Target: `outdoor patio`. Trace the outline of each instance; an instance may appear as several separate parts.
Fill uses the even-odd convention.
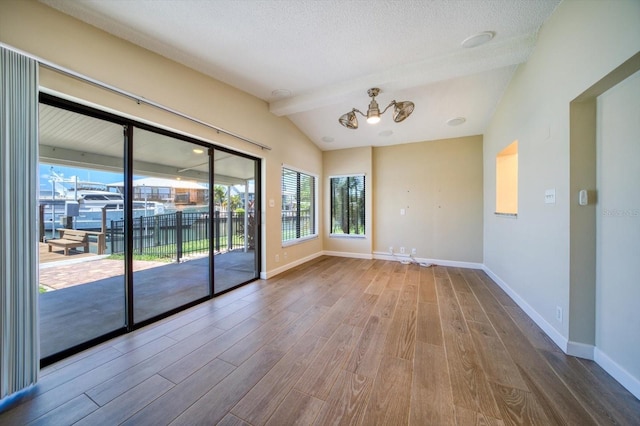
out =
[[[48,255],[48,262],[41,265],[40,285],[51,290],[40,294],[40,317],[41,357],[46,357],[122,327],[125,319],[124,274],[124,261],[109,259],[102,256],[72,252],[69,256],[58,255],[58,259]],[[136,322],[143,321],[190,302],[206,296],[209,290],[208,277],[208,257],[200,257],[178,263],[171,263],[144,261],[134,261],[134,316]],[[254,278],[254,253],[239,250],[214,255],[214,283],[216,292],[221,292]]]

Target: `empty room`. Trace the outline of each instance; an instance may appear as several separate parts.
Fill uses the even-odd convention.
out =
[[[469,425],[480,424],[561,425],[636,425],[640,420],[640,190],[640,3],[636,0],[434,0],[160,0],[0,0],[0,301],[0,424],[15,425]]]

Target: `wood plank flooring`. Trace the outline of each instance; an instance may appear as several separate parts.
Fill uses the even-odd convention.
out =
[[[640,403],[593,362],[566,356],[483,271],[435,266],[428,268],[385,261],[322,257],[266,281],[258,281],[172,317],[59,362],[42,371],[40,382],[0,413],[0,425],[165,425],[314,425],[343,424],[366,425],[469,425],[476,424],[573,425],[640,424]]]

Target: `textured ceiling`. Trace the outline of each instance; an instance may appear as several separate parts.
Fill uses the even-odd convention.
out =
[[[267,101],[273,114],[287,116],[322,149],[385,145],[479,134],[483,133],[518,64],[523,63],[534,49],[537,31],[558,5],[559,0],[434,1],[388,0],[349,1],[341,0],[163,0],[40,0],[48,5],[141,46],[191,67]],[[382,90],[377,99],[382,109],[392,100],[412,100],[416,105],[414,114],[401,124],[394,123],[389,111],[377,125],[369,125],[360,117],[360,129],[352,130],[339,126],[338,117],[354,108],[366,111],[369,100],[366,90],[377,86]],[[471,49],[460,47],[463,39],[483,31],[493,31],[496,35],[490,43]],[[467,118],[465,123],[455,127],[446,125],[446,120],[459,116]],[[288,96],[274,96],[275,90],[287,90]]]

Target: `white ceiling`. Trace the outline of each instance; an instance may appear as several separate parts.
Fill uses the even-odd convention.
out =
[[[445,0],[168,0],[41,0],[41,2],[127,40],[198,70],[266,101],[274,114],[288,117],[315,143],[324,150],[363,146],[377,146],[480,134],[484,131],[518,64],[525,62],[535,46],[537,32],[561,0],[483,0],[467,1]],[[415,112],[402,123],[393,123],[390,110],[377,125],[370,125],[359,115],[359,129],[347,129],[338,124],[338,117],[356,107],[365,113],[369,102],[367,89],[378,86],[382,93],[376,98],[382,110],[391,100],[412,100],[415,104]],[[462,48],[461,41],[482,31],[492,31],[496,35],[489,43],[473,48]],[[466,117],[465,124],[453,127],[445,122],[454,117]],[[273,94],[283,90],[290,94],[283,96]]]

